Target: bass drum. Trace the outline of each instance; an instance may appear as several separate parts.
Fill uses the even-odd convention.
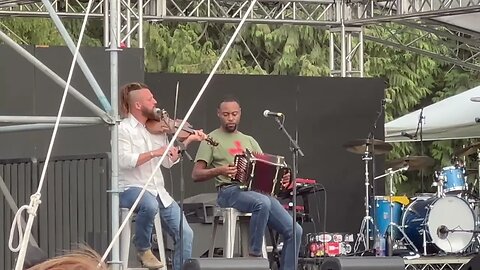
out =
[[[447,253],[459,253],[465,250],[471,244],[473,237],[473,232],[467,232],[455,231],[442,234],[439,230],[445,226],[448,230],[474,230],[475,226],[475,220],[473,212],[466,201],[453,195],[441,198],[433,197],[419,197],[408,206],[404,213],[402,220],[402,225],[406,234],[417,248],[421,254],[424,252],[423,246],[424,240],[424,230],[426,241],[426,250],[428,254],[432,254],[444,252]]]

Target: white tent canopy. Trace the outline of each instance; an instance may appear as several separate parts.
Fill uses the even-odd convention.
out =
[[[474,138],[480,137],[480,124],[475,121],[476,118],[480,118],[480,103],[471,101],[471,97],[480,97],[480,86],[477,87],[438,102],[424,108],[423,113],[424,118],[423,125],[423,140],[444,140],[451,139]],[[418,110],[386,123],[385,128],[385,141],[390,142],[411,141],[411,139],[402,135],[402,131],[413,135],[417,129],[421,110]],[[420,129],[417,138],[414,140],[420,140]]]

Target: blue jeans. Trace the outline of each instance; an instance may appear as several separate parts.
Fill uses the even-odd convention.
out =
[[[298,262],[298,254],[301,242],[302,232],[302,227],[297,223],[295,223],[295,231],[296,243],[293,242],[293,222],[292,217],[276,198],[252,191],[244,191],[235,185],[220,188],[218,193],[217,202],[220,207],[225,208],[231,207],[243,212],[252,213],[249,229],[250,236],[249,243],[250,252],[252,255],[259,256],[262,254],[262,246],[265,230],[267,225],[272,229],[278,232],[283,237],[284,245],[281,253],[280,270],[295,270]],[[293,252],[296,246],[296,254]]]
[[[150,192],[145,192],[135,211],[136,215],[136,220],[134,243],[138,251],[144,251],[151,248],[151,237],[154,224],[154,218],[159,210],[163,230],[167,232],[171,236],[174,241],[174,251],[173,270],[181,270],[184,261],[191,258],[193,238],[193,232],[183,214],[183,262],[180,263],[180,236],[180,207],[175,201],[169,206],[165,208],[159,198],[154,196]],[[120,193],[120,208],[130,208],[140,193],[142,188],[132,187]]]

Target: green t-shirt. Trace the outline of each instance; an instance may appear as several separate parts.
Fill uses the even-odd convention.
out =
[[[207,163],[207,168],[215,168],[234,163],[234,159],[235,155],[244,153],[245,149],[249,149],[252,152],[256,152],[261,153],[262,151],[259,145],[255,139],[238,131],[231,133],[225,132],[220,127],[209,134],[210,137],[220,144],[216,147],[209,145],[204,141],[201,142],[195,160],[195,162],[202,160]],[[231,179],[226,176],[220,175],[215,178],[216,182],[216,186],[231,183]]]

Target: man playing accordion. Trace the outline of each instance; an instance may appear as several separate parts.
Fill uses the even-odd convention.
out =
[[[282,236],[284,244],[281,254],[280,265],[281,270],[297,269],[298,253],[294,255],[294,250],[299,250],[301,242],[302,229],[299,224],[295,222],[296,244],[294,242],[293,218],[275,197],[254,191],[246,191],[241,187],[239,182],[232,179],[237,173],[237,167],[233,165],[235,156],[245,153],[246,148],[252,152],[263,153],[255,138],[244,134],[238,130],[241,114],[240,102],[231,96],[222,100],[217,109],[217,115],[220,121],[220,127],[208,134],[220,144],[216,147],[201,143],[196,156],[192,176],[195,182],[206,181],[215,178],[218,193],[217,202],[221,208],[234,208],[242,212],[251,213],[250,228],[249,250],[250,256],[261,257],[263,238],[267,226],[277,232]],[[282,181],[289,181],[290,174],[286,173],[282,176]]]

